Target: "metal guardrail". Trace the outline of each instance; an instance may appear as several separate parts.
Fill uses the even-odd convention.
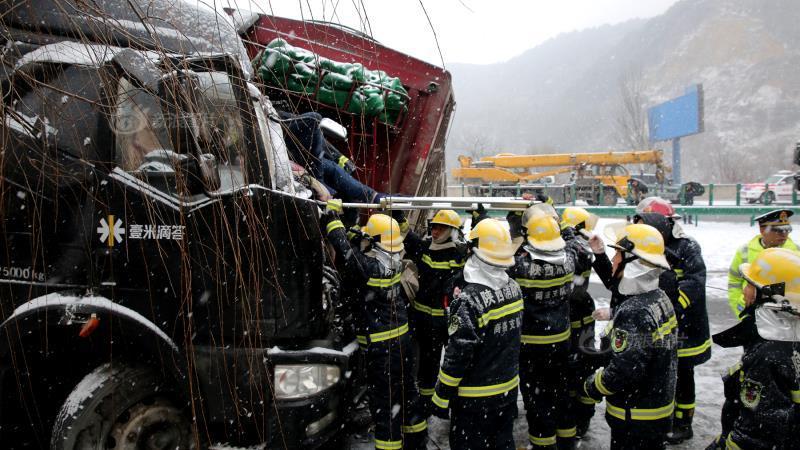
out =
[[[713,206],[717,205],[724,206],[744,206],[750,204],[748,199],[744,198],[742,191],[743,184],[711,183],[702,185],[705,189],[704,195],[693,196],[693,205]],[[790,199],[778,199],[771,201],[769,197],[765,195],[755,200],[766,206],[777,204],[796,206],[800,205],[797,189],[793,189]],[[519,198],[523,189],[530,187],[526,185],[499,185],[487,184],[480,187],[489,191],[490,195],[494,192],[511,192]],[[479,187],[477,185],[460,184],[456,185],[448,185],[447,190],[450,195],[469,196],[469,187]],[[543,189],[546,193],[548,188],[563,189],[570,185],[542,185]],[[570,203],[574,205],[576,201],[576,192],[572,184]],[[652,188],[652,194],[659,195],[659,190],[657,186]],[[764,192],[770,191],[769,186],[765,183]],[[682,204],[687,204],[682,194]]]

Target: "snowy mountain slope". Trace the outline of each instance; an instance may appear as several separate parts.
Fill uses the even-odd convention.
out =
[[[800,2],[789,0],[681,0],[661,16],[645,21],[637,21],[561,35],[505,63],[487,66],[451,65],[459,105],[447,151],[452,162],[458,153],[482,150],[492,153],[499,151],[535,152],[540,150],[583,151],[623,147],[615,123],[620,114],[620,80],[632,73],[640,82],[646,108],[679,95],[691,84],[704,83],[706,133],[683,139],[684,175],[704,181],[734,181],[761,176],[790,166],[791,149],[800,137],[800,82],[800,29],[796,22],[800,15]]]

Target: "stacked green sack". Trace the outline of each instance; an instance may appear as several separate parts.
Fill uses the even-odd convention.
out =
[[[316,100],[324,104],[341,108],[347,106],[347,110],[352,113],[373,117],[377,116],[380,121],[391,124],[395,123],[400,115],[407,112],[407,93],[399,78],[387,75],[384,71],[366,69],[362,64],[337,62],[320,56],[305,49],[292,46],[282,39],[277,38],[270,42],[254,61],[256,70],[266,84],[305,95],[316,96]]]

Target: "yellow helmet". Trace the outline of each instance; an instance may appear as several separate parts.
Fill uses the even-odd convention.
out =
[[[759,253],[751,263],[741,264],[739,268],[745,279],[760,290],[770,286],[774,286],[773,290],[783,282],[783,297],[800,307],[800,253],[782,248],[768,248]],[[772,295],[781,293],[773,291]]]
[[[383,214],[374,214],[369,217],[367,224],[361,230],[371,237],[378,247],[388,252],[393,253],[401,252],[404,248],[403,239],[398,222],[390,216]]]
[[[480,222],[471,230],[470,237],[473,250],[477,257],[488,264],[504,267],[509,267],[514,264],[514,260],[513,256],[515,251],[509,232],[501,223],[494,219],[485,219]]]
[[[558,214],[554,207],[550,204],[544,203],[538,203],[528,207],[525,211],[522,218],[522,225],[527,224],[532,218],[537,216],[544,215],[552,217],[558,222],[559,218]]]
[[[604,234],[614,243],[609,246],[625,252],[631,253],[646,262],[659,267],[669,270],[670,267],[664,254],[665,249],[663,237],[657,229],[649,225],[643,224],[628,224],[625,222],[609,224],[604,230]]]
[[[447,226],[458,229],[462,228],[461,227],[461,218],[454,210],[445,209],[437,212],[431,221],[431,224],[439,224]]]
[[[561,235],[559,226],[556,220],[549,215],[537,215],[529,219],[525,226],[527,233],[527,242],[537,250],[550,251],[555,251],[565,249],[565,243]]]
[[[561,228],[573,227],[577,230],[584,229],[592,232],[598,221],[598,216],[589,212],[583,208],[579,207],[568,207],[563,210],[562,215]]]

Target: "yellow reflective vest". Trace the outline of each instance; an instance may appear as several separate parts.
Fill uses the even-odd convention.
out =
[[[737,251],[730,266],[728,276],[728,298],[729,304],[734,315],[738,318],[745,305],[743,291],[746,282],[743,277],[738,267],[744,263],[752,262],[759,253],[764,250],[761,240],[760,234],[751,239],[748,243],[740,247]],[[798,251],[797,245],[790,238],[783,244],[782,248]]]

